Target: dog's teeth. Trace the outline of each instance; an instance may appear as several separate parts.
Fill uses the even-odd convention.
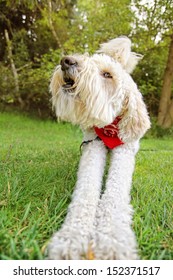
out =
[[[62,86],[65,88],[71,88],[73,86],[69,83],[67,83]]]

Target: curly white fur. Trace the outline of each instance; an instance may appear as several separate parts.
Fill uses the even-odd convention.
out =
[[[81,158],[78,172],[78,176],[75,190],[73,194],[72,201],[69,207],[68,212],[66,218],[62,227],[53,237],[51,242],[49,246],[49,257],[52,259],[79,259],[86,256],[89,246],[91,238],[94,228],[94,224],[97,206],[100,194],[102,183],[102,179],[104,170],[106,155],[107,151],[102,142],[98,141],[94,141],[85,147]]]
[[[75,259],[88,258],[88,253],[90,249],[95,259],[137,259],[137,247],[134,233],[131,227],[133,211],[130,202],[130,190],[135,161],[135,155],[138,150],[138,146],[139,140],[150,126],[148,114],[140,92],[129,74],[142,56],[131,52],[131,42],[128,38],[120,37],[101,45],[100,51],[92,56],[84,55],[79,55],[67,56],[61,61],[61,65],[56,68],[51,81],[50,87],[52,94],[52,101],[56,111],[57,117],[81,126],[84,134],[84,141],[93,140],[84,146],[83,153],[80,161],[76,186],[66,218],[61,228],[52,238],[48,248],[50,259]],[[117,116],[121,116],[121,120],[118,124],[118,136],[125,144],[113,149],[110,164],[108,175],[103,196],[101,193],[103,176],[106,159],[107,150],[102,141],[95,140],[96,136],[94,128],[96,126],[101,128],[113,122]]]
[[[95,223],[96,223],[93,241],[93,250],[95,255],[97,259],[137,259],[137,249],[135,237],[134,233],[131,228],[132,220],[132,216],[133,212],[130,203],[130,190],[132,179],[132,175],[134,168],[134,157],[138,149],[138,142],[133,142],[135,143],[126,144],[122,146],[118,147],[112,151],[112,156],[107,180],[106,184],[105,191],[98,204]]]

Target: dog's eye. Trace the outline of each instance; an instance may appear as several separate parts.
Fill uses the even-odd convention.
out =
[[[102,75],[106,78],[110,78],[111,80],[112,76],[109,72],[103,72],[103,74]]]

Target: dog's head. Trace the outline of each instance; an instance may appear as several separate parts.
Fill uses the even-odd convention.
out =
[[[136,85],[129,74],[131,73],[141,57],[140,55],[131,52],[131,41],[127,38],[121,37],[102,44],[99,51],[92,56],[85,55],[75,55],[63,57],[59,65],[55,70],[51,81],[50,88],[52,95],[53,106],[55,107],[57,117],[70,122],[81,125],[83,129],[91,128],[95,126],[99,127],[103,127],[113,122],[117,116],[121,116],[121,120],[119,123],[119,137],[125,142],[132,141],[140,138],[150,126],[150,123],[146,108],[142,98],[141,94],[138,90]]]

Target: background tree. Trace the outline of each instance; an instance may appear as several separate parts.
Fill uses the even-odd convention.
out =
[[[83,52],[84,50],[92,53],[98,48],[99,44],[111,38],[122,35],[129,35],[131,28],[130,24],[132,19],[133,14],[130,8],[131,0],[121,0],[123,1],[115,0],[114,1],[108,0],[98,0],[94,1],[90,0],[79,0],[75,8],[76,16],[71,27],[74,42],[76,42],[75,47],[77,46],[78,50]],[[70,42],[67,41],[67,46]]]
[[[173,124],[173,107],[172,92],[173,70],[173,30],[172,26],[173,18],[173,2],[166,0],[154,0],[146,2],[139,0],[133,0],[133,9],[136,15],[134,23],[135,29],[132,36],[136,37],[137,44],[140,44],[145,55],[143,67],[144,67],[146,77],[143,76],[142,83],[145,79],[145,84],[143,83],[142,87],[144,88],[146,83],[146,91],[147,89],[151,92],[148,96],[148,103],[151,107],[152,111],[156,114],[156,108],[158,113],[158,124],[163,127],[171,127]],[[147,64],[144,64],[146,60]]]
[[[52,49],[56,49],[54,56],[56,61],[52,59],[55,67],[59,59],[59,56],[62,51],[62,46],[67,39],[68,21],[69,23],[68,14],[70,11],[70,6],[69,1],[50,1],[46,0],[38,1],[17,1],[0,0],[0,34],[2,39],[0,43],[0,80],[2,85],[1,90],[1,95],[0,99],[3,104],[13,104],[29,110],[36,109],[40,111],[48,106],[50,97],[48,91],[48,86],[50,75],[49,60],[45,65],[45,57],[50,58],[50,54],[52,54]],[[11,72],[9,66],[11,66],[12,71]],[[76,3],[74,0],[70,2]],[[52,34],[54,30],[56,34]],[[59,41],[57,36],[59,36]]]
[[[162,88],[160,101],[159,105],[158,122],[159,125],[165,128],[168,128],[172,126],[173,124],[173,99],[171,99],[173,76],[173,32],[170,37],[170,43],[168,57],[165,70],[164,73],[163,80],[163,84]]]

